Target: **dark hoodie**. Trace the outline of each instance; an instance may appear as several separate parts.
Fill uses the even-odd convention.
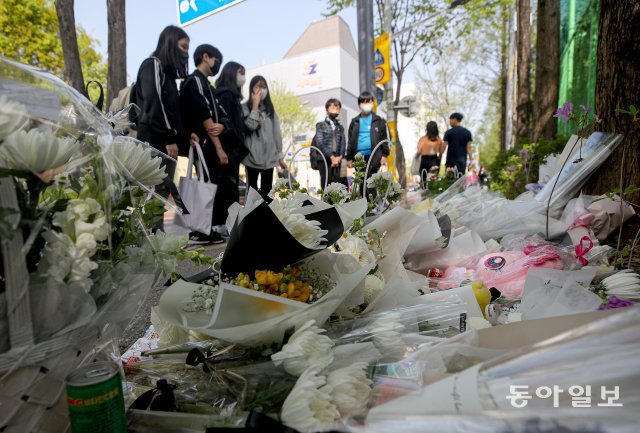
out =
[[[225,112],[231,127],[221,135],[221,140],[225,149],[229,149],[233,153],[234,159],[238,163],[244,159],[248,152],[245,146],[245,129],[240,96],[231,91],[227,86],[220,86],[215,89],[215,97],[220,108]]]

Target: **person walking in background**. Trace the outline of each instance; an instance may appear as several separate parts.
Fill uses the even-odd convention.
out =
[[[420,138],[417,146],[421,156],[420,163],[420,174],[423,188],[426,188],[426,183],[428,179],[428,175],[433,172],[437,172],[440,166],[441,160],[440,150],[443,146],[443,142],[440,138],[437,123],[433,121],[429,121],[426,126],[426,134]]]
[[[234,161],[237,173],[242,161],[249,153],[245,145],[245,126],[243,117],[242,102],[242,88],[246,80],[245,69],[241,64],[231,61],[230,60],[222,69],[216,82],[215,97],[220,108],[225,112],[230,124],[231,128],[227,129],[221,136],[221,140],[225,149],[228,148]]]
[[[327,116],[325,120],[316,124],[316,132],[313,138],[312,144],[320,149],[322,155],[316,151],[312,151],[312,168],[319,170],[321,182],[319,186],[323,189],[329,184],[335,182],[340,182],[344,183],[346,179],[346,173],[341,173],[341,169],[346,160],[343,161],[346,148],[346,139],[344,133],[344,128],[339,121],[339,117],[341,109],[341,102],[337,99],[332,98],[327,101],[325,105]],[[328,164],[325,171],[325,159]],[[344,168],[346,172],[346,163]]]
[[[380,168],[382,164],[386,164],[386,160],[389,154],[389,146],[386,142],[373,155],[373,152],[377,145],[384,140],[388,140],[387,126],[384,119],[372,112],[374,98],[372,92],[362,92],[358,98],[360,114],[354,118],[350,123],[347,136],[348,140],[347,157],[348,165],[351,169],[356,153],[360,153],[368,163],[371,158],[371,163],[369,171],[369,175],[377,172]]]
[[[230,152],[222,146],[220,137],[225,129],[208,78],[217,74],[223,59],[221,52],[216,48],[207,44],[197,46],[193,56],[196,69],[182,84],[180,95],[181,108],[185,131],[197,134],[202,145],[202,149],[206,165],[212,178],[208,180],[205,172],[205,180],[217,183],[217,189],[213,209],[211,234],[205,233],[190,233],[190,244],[223,243],[219,226],[225,224],[228,208],[237,198],[237,186],[225,180],[225,174],[229,171],[235,171],[235,165],[230,158]],[[235,195],[232,193],[235,186]]]
[[[451,127],[445,132],[443,140],[442,153],[447,150],[446,167],[455,167],[460,175],[466,173],[467,161],[467,155],[471,160],[472,154],[472,135],[470,131],[460,125],[463,119],[463,115],[459,113],[452,113],[449,118]]]
[[[173,182],[176,166],[175,158],[179,155],[178,138],[182,133],[182,125],[178,90],[175,79],[186,77],[189,54],[189,37],[184,30],[176,26],[168,26],[161,33],[155,50],[150,57],[144,60],[139,69],[134,89],[136,103],[141,110],[137,118],[137,138],[141,141],[146,142],[159,151],[174,159],[164,159],[163,162],[167,175],[162,184],[156,186],[156,192],[162,197],[167,198],[171,194],[178,205],[182,205],[176,186]],[[163,229],[162,223],[156,228]]]
[[[250,153],[244,158],[243,163],[246,167],[249,186],[258,190],[258,177],[260,177],[260,190],[265,194],[269,193],[273,183],[273,169],[278,165],[283,169],[287,168],[282,158],[282,141],[278,116],[275,112],[269,93],[268,84],[263,76],[254,76],[250,83],[250,96],[247,102],[243,106],[243,115],[246,128],[245,144]]]

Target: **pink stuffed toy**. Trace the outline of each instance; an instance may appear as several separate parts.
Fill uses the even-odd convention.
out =
[[[563,269],[563,263],[560,257],[553,247],[547,246],[526,246],[523,252],[517,251],[507,251],[489,254],[484,256],[480,259],[476,268],[476,278],[483,281],[487,287],[494,287],[501,291],[503,298],[521,298],[528,269],[533,266],[556,269]]]

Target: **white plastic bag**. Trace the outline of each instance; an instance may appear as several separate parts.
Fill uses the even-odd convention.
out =
[[[192,175],[194,160],[194,147],[190,147],[189,152],[189,160],[187,168],[187,176],[180,179],[179,192],[183,203],[189,213],[181,215],[176,213],[176,223],[181,226],[206,235],[210,235],[212,224],[213,207],[217,189],[217,185],[211,182],[211,178],[203,154],[201,147],[198,143],[193,143],[198,156],[198,178],[193,180]],[[209,181],[205,183],[204,176],[205,172]]]

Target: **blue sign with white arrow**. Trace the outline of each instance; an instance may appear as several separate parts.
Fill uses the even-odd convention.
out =
[[[244,0],[177,0],[179,25],[185,26],[239,3]]]

